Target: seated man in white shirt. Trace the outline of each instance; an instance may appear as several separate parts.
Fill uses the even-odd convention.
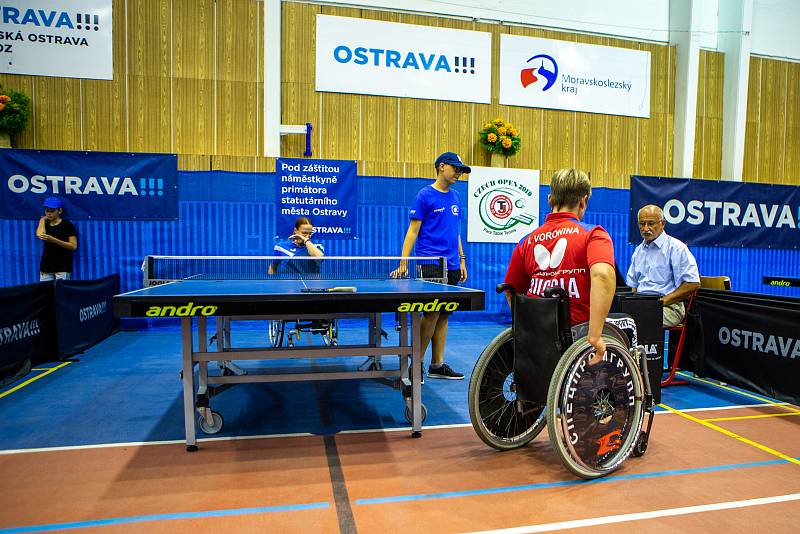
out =
[[[638,211],[638,227],[643,240],[635,249],[627,275],[626,282],[635,292],[660,295],[663,303],[663,327],[674,326],[682,322],[685,314],[684,301],[688,299],[692,292],[700,287],[700,279],[696,259],[686,245],[678,239],[668,235],[664,230],[665,222],[661,208],[655,205],[646,205]]]

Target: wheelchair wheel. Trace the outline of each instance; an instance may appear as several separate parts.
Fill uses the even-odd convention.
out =
[[[562,356],[551,380],[548,395],[547,425],[550,440],[567,469],[581,478],[590,479],[601,477],[617,469],[632,452],[638,441],[644,418],[643,402],[644,386],[638,366],[625,347],[614,337],[603,334],[607,349],[605,358],[594,365],[587,365],[594,352],[586,337],[579,339]]]
[[[281,320],[270,320],[268,326],[269,335],[269,339],[273,347],[278,347],[282,346],[284,334],[284,322]]]
[[[513,373],[514,362],[512,330],[508,328],[499,334],[483,351],[477,361],[470,380],[468,397],[469,413],[473,427],[478,435],[487,445],[500,450],[508,450],[524,446],[539,434],[546,424],[543,406],[524,401],[519,401],[516,394]]]

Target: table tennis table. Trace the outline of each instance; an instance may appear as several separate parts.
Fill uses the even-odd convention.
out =
[[[263,279],[229,279],[195,275],[114,296],[114,312],[119,317],[178,317],[181,321],[183,405],[187,451],[197,450],[195,411],[199,413],[198,422],[206,433],[217,433],[223,425],[222,415],[211,409],[209,385],[242,383],[365,378],[397,378],[405,400],[406,416],[411,421],[411,437],[420,437],[424,408],[421,395],[421,347],[420,326],[422,311],[443,310],[459,311],[482,310],[484,306],[484,291],[411,278],[391,278],[387,272],[379,279],[340,278],[326,279],[324,270],[316,278],[286,279],[267,277]],[[351,345],[238,348],[222,342],[222,326],[232,319],[299,319],[306,320],[357,317],[373,316],[369,323],[369,341],[365,344]],[[374,365],[368,369],[317,372],[208,375],[209,362],[228,360],[310,359],[340,357],[367,357],[380,359],[391,355],[400,357],[397,370]],[[397,312],[399,337],[397,345],[383,346],[380,333],[380,313]],[[216,351],[209,351],[207,336],[208,317],[216,317],[218,340]],[[326,258],[325,262],[332,266],[337,258]],[[195,329],[198,344],[195,350]]]

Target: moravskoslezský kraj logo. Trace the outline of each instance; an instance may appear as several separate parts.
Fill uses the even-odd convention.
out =
[[[517,231],[517,225],[529,226],[537,220],[538,207],[528,206],[533,194],[529,189],[510,180],[500,180],[506,182],[510,182],[514,185],[497,185],[498,180],[487,182],[488,187],[479,200],[479,216],[484,226],[483,231],[492,235],[505,235]],[[531,209],[537,210],[530,214]]]

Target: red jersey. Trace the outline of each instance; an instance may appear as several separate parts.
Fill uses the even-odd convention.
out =
[[[512,285],[517,293],[522,293],[532,297],[542,297],[547,288],[559,286],[564,289],[570,301],[571,321],[573,325],[589,320],[591,279],[589,268],[596,263],[614,264],[613,245],[610,236],[602,227],[587,225],[580,222],[575,214],[569,212],[549,213],[543,225],[521,240],[513,252],[506,274],[505,283]]]

